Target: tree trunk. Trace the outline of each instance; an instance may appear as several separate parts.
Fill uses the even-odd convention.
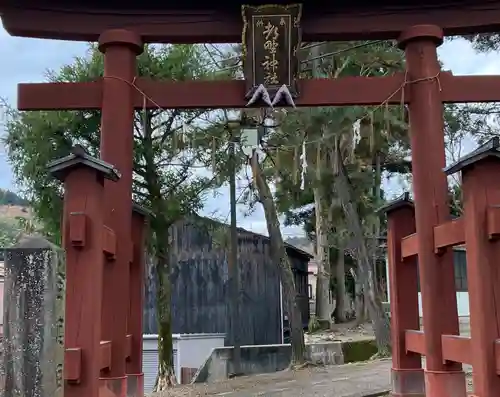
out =
[[[316,295],[316,308],[315,313],[317,318],[322,322],[330,322],[331,316],[330,293],[330,265],[327,254],[328,246],[328,236],[326,232],[324,217],[324,211],[322,211],[320,188],[314,188],[313,190],[315,203],[316,225],[316,252],[317,272]]]
[[[372,247],[373,277],[375,285],[375,290],[377,294],[380,294],[380,277],[377,266],[377,262],[379,250],[379,242],[381,225],[380,222],[380,217],[378,213],[375,213],[374,224],[373,238]],[[381,164],[380,153],[377,151],[375,165],[374,185],[374,189],[375,205],[378,207],[381,200]]]
[[[356,321],[356,325],[359,325],[365,323],[367,319],[366,315],[365,304],[365,297],[362,283],[360,278],[352,268],[352,273],[355,283],[354,310]]]
[[[358,270],[357,275],[361,282],[365,291],[366,303],[370,319],[373,325],[378,349],[380,355],[389,355],[391,342],[389,320],[384,310],[379,296],[376,291],[372,276],[371,259],[362,227],[361,220],[352,199],[352,187],[339,150],[338,145],[333,157],[336,164],[335,170],[338,170],[334,183],[334,187],[341,202],[346,220],[355,245],[358,262]]]
[[[151,123],[151,113],[146,111],[142,116],[142,120],[144,127],[142,144],[144,152],[145,168],[145,180],[151,204],[151,209],[154,215],[150,220],[151,230],[154,235],[154,268],[156,279],[156,313],[158,325],[158,373],[154,389],[155,392],[162,392],[177,383],[174,370],[171,316],[171,289],[170,276],[171,270],[170,261],[169,228],[172,223],[165,200],[161,192],[161,186],[158,168],[155,163],[155,156],[153,140],[153,129]]]
[[[336,323],[342,323],[346,321],[346,299],[345,276],[345,264],[344,249],[340,243],[336,260],[336,267],[335,271],[336,283],[335,297],[336,305],[334,314]]]
[[[176,384],[176,379],[174,370],[173,355],[173,347],[171,323],[171,291],[168,266],[158,266],[158,263],[156,268],[157,282],[157,307],[158,329],[158,375],[155,386],[154,391],[159,392],[163,391]]]
[[[284,298],[285,310],[288,314],[291,331],[291,338],[292,356],[291,365],[292,367],[305,363],[305,348],[303,328],[301,311],[298,302],[293,273],[289,259],[287,255],[280,228],[278,215],[272,194],[266,179],[258,162],[258,157],[255,153],[251,160],[254,177],[260,201],[264,210],[270,242],[270,251],[273,262],[277,264],[280,274]]]
[[[168,247],[168,232],[169,226],[166,221],[163,226],[155,228],[161,230],[156,236],[156,264],[155,268],[156,272],[156,303],[158,327],[158,374],[154,390],[156,392],[164,391],[173,386],[177,383],[174,370],[171,313],[171,290],[170,273],[171,273],[169,252]],[[157,215],[156,223],[158,222],[162,215]]]

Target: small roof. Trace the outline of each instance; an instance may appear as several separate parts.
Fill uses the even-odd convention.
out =
[[[470,153],[462,157],[456,162],[447,167],[443,170],[446,175],[451,175],[458,172],[468,168],[472,166],[476,163],[487,158],[493,158],[500,159],[500,137],[494,137]]]
[[[312,254],[304,250],[286,242],[284,242],[285,248],[287,251],[291,251],[297,255],[303,257],[309,261],[310,259],[314,257]],[[265,240],[270,240],[269,236],[258,233],[239,227],[237,227],[238,235],[239,238],[246,236],[259,238]],[[222,226],[230,228],[229,224],[210,218],[197,215],[192,215],[191,219],[199,219],[203,221]],[[190,217],[186,217],[184,220],[186,223],[190,221]]]
[[[387,213],[400,208],[405,207],[413,207],[414,205],[413,201],[410,198],[410,193],[408,192],[404,192],[401,196],[385,204],[376,211],[379,213]]]
[[[150,217],[154,215],[151,210],[135,202],[133,202],[132,206],[132,210],[145,217]]]
[[[62,181],[70,170],[79,167],[84,166],[92,168],[103,175],[104,177],[113,181],[117,181],[121,176],[118,170],[111,165],[99,159],[89,155],[81,145],[76,145],[72,150],[70,154],[62,158],[51,161],[47,165],[48,170],[53,176]]]

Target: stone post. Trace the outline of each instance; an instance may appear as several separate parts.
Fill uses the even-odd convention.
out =
[[[6,250],[5,263],[5,276],[2,353],[0,364],[0,397],[63,397],[64,328],[65,308],[65,263],[63,251],[43,238],[36,236],[25,236],[14,247]]]

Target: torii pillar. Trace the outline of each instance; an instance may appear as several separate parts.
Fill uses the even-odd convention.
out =
[[[136,58],[143,50],[142,40],[136,33],[121,29],[114,29],[103,32],[99,38],[99,49],[104,55],[104,77],[102,97],[101,142],[100,152],[102,160],[113,165],[120,172],[120,180],[114,184],[106,183],[104,196],[105,216],[105,224],[115,232],[117,244],[115,256],[104,266],[102,324],[102,339],[112,341],[111,365],[108,371],[102,374],[102,385],[105,389],[110,390],[118,397],[127,396],[127,384],[125,356],[128,349],[127,330],[127,318],[129,313],[130,285],[130,265],[133,261],[132,226],[132,191],[134,115],[134,90],[133,83],[136,76]]]
[[[419,330],[418,281],[418,271],[417,256],[403,258],[401,245],[404,238],[415,233],[415,215],[414,204],[410,199],[409,193],[405,193],[402,197],[382,207],[379,211],[387,213],[387,251],[389,275],[388,279],[390,295],[391,323],[392,357],[392,367],[391,371],[392,383],[392,390],[391,397],[425,397],[425,389],[424,374],[422,368],[421,355],[407,350],[405,344],[405,333],[409,330]]]
[[[409,106],[410,130],[416,230],[417,234],[419,271],[422,296],[422,308],[424,325],[426,366],[425,374],[426,395],[430,397],[465,397],[465,377],[460,363],[443,362],[441,334],[458,335],[459,329],[454,274],[453,252],[450,248],[443,253],[435,253],[434,236],[434,227],[449,220],[448,189],[446,176],[443,171],[445,164],[443,105],[439,80],[440,68],[437,56],[437,46],[441,45],[443,40],[443,32],[441,28],[431,25],[418,25],[403,31],[398,40],[400,48],[405,50],[410,99]]]
[[[127,323],[127,330],[130,346],[129,358],[126,364],[127,386],[127,397],[144,397],[144,375],[142,371],[143,341],[143,327],[144,293],[145,255],[145,239],[147,228],[147,219],[151,216],[150,212],[138,205],[133,205],[132,224],[133,260],[130,265],[130,286],[129,315]]]

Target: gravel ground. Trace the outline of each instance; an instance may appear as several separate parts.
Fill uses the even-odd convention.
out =
[[[209,396],[242,397],[278,397],[282,396],[291,397],[311,397],[315,396],[332,397],[360,397],[374,394],[380,396],[386,394],[390,388],[390,360],[377,360],[368,363],[321,367],[313,367],[295,371],[286,371],[270,374],[237,378],[227,381],[210,384],[201,384],[177,387],[163,393],[152,394],[151,397],[186,397]]]
[[[327,331],[322,331],[311,334],[305,334],[306,341],[312,343],[323,341],[334,341],[332,340],[349,341],[371,338],[375,338],[371,324],[363,324],[356,326],[352,323],[345,323],[343,324],[336,324],[332,325],[332,329]],[[462,317],[459,319],[460,327],[460,335],[465,336],[470,336],[470,326],[468,317]],[[473,393],[472,371],[472,367],[464,363],[463,368],[466,374],[467,389],[469,393]],[[423,365],[425,368],[425,358],[423,358]]]
[[[344,397],[385,396],[390,388],[390,372],[391,364],[390,360],[377,360],[366,363],[358,363],[339,366],[313,367],[295,371],[284,371],[276,373],[241,377],[226,381],[209,384],[181,385],[162,393],[153,394],[149,397],[183,397],[214,396],[237,397],[312,397],[316,396],[331,397]],[[372,327],[367,324],[356,327],[351,324],[333,325],[332,330],[306,335],[306,342],[310,343],[335,340],[348,341],[372,338],[373,334]],[[468,393],[473,393],[472,374],[472,368],[468,365],[464,365]],[[469,330],[461,325],[461,334],[469,336]],[[425,366],[425,358],[422,362]]]
[[[341,341],[343,342],[361,340],[370,339],[374,338],[374,334],[372,326],[369,324],[363,324],[356,326],[354,322],[349,323],[339,324],[333,324],[331,329],[312,333],[305,333],[305,343],[315,343],[323,341]]]
[[[360,363],[338,366],[316,367],[308,368],[296,371],[284,371],[276,373],[241,377],[226,381],[209,384],[203,384],[179,386],[162,393],[154,393],[149,397],[196,397],[200,396],[251,397],[307,397],[311,396],[340,397],[387,396],[386,392],[390,389],[390,370],[391,364],[390,360],[378,360],[366,363]],[[467,373],[466,379],[468,392],[473,393],[472,373]]]

